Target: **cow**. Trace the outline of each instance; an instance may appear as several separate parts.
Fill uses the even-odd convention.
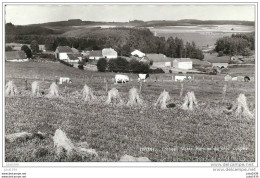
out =
[[[59,82],[59,84],[68,83],[72,83],[71,79],[67,77],[60,77]]]
[[[149,74],[138,74],[138,82],[142,81],[145,82],[146,81],[145,78],[146,80],[149,76]]]
[[[250,81],[250,77],[246,76],[245,75],[244,80],[245,82],[249,82]]]
[[[124,83],[129,82],[129,77],[127,75],[117,74],[115,76],[115,83]]]

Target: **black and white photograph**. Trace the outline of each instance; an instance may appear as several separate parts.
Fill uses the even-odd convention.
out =
[[[111,2],[103,3],[71,2],[50,3],[2,2],[2,104],[2,167],[36,166],[63,166],[67,165],[86,166],[170,166],[210,167],[212,173],[230,171],[241,174],[235,177],[257,178],[258,155],[257,98],[257,25],[258,3],[176,3],[172,2],[166,3],[119,3]],[[7,171],[1,176],[10,176]]]

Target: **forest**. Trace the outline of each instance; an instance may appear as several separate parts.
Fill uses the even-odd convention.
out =
[[[112,47],[117,51],[119,56],[130,56],[130,54],[134,49],[138,49],[146,53],[160,53],[164,54],[169,57],[174,57],[178,58],[187,57],[201,59],[201,61],[204,57],[202,51],[196,46],[194,42],[184,44],[183,40],[178,38],[173,38],[171,37],[167,39],[163,37],[159,37],[155,36],[149,29],[145,28],[124,28],[122,27],[105,29],[97,28],[91,29],[86,36],[79,37],[71,37],[60,34],[58,34],[59,32],[53,30],[49,30],[42,27],[35,26],[31,29],[26,32],[26,27],[20,27],[25,29],[23,29],[19,32],[17,32],[17,27],[10,24],[6,24],[6,29],[11,29],[6,34],[6,42],[8,43],[13,42],[25,44],[30,44],[34,39],[39,44],[45,44],[47,50],[51,51],[55,51],[58,46],[68,46],[76,48],[79,50],[97,50],[102,49],[108,47]],[[73,35],[77,36],[76,31]]]
[[[230,36],[232,37],[224,37],[217,40],[216,44],[215,51],[219,53],[220,57],[222,55],[239,55],[248,56],[252,54],[255,49],[255,34],[253,33],[244,33],[242,34],[234,34]]]

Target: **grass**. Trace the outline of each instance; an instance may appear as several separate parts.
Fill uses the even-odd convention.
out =
[[[154,82],[155,75],[143,85],[141,94],[147,106],[140,108],[136,107],[132,108],[124,106],[118,107],[103,104],[106,99],[104,77],[112,78],[113,73],[102,73],[83,71],[65,66],[57,63],[6,63],[6,78],[15,78],[14,82],[22,93],[16,97],[6,97],[5,106],[5,130],[6,134],[24,131],[31,132],[36,132],[40,131],[48,135],[46,139],[41,140],[37,138],[17,143],[6,143],[5,153],[5,161],[32,162],[83,161],[117,161],[125,154],[138,157],[144,156],[155,162],[173,162],[238,161],[254,161],[255,151],[255,119],[237,118],[234,113],[228,114],[224,112],[226,104],[234,102],[240,93],[244,93],[247,97],[250,111],[255,111],[255,97],[254,82],[230,82],[227,87],[226,100],[222,103],[223,76],[213,76],[215,80],[206,80],[202,81],[199,75],[195,76],[196,81],[184,83],[184,95],[189,91],[194,91],[199,107],[192,111],[184,111],[180,109],[183,99],[179,96],[181,85],[176,82],[160,81]],[[57,128],[62,129],[73,142],[88,142],[90,147],[97,150],[99,158],[81,158],[76,156],[69,158],[56,158],[52,138]],[[60,92],[63,97],[53,99],[43,98],[31,98],[24,89],[24,78],[32,78],[32,76],[49,79],[43,82],[40,89],[45,91],[49,86],[51,81],[60,76],[67,76],[72,78],[73,83],[60,85]],[[94,94],[100,97],[103,102],[89,105],[71,93],[81,90],[86,82],[93,90]],[[162,110],[152,107],[159,95],[164,89],[168,91],[173,101],[177,106],[171,109]],[[139,89],[138,83],[135,79],[132,83],[114,85],[110,80],[108,87],[109,91],[113,86],[118,89],[125,103],[128,101],[128,91],[134,86]],[[160,77],[170,78],[169,74],[161,74]],[[236,150],[243,146],[247,150]],[[92,81],[85,78],[90,78],[93,74]],[[144,148],[153,148],[149,150]]]

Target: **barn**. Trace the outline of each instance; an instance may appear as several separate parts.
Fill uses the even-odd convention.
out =
[[[8,51],[6,52],[5,53],[5,60],[11,62],[25,62],[29,61],[24,51]]]
[[[96,60],[100,60],[98,59],[103,58],[102,51],[100,50],[93,50],[89,52],[89,59]]]
[[[119,57],[118,56],[117,52],[112,48],[104,48],[102,51],[102,55],[104,58],[111,59]]]
[[[187,70],[192,69],[192,65],[193,63],[191,59],[189,58],[175,58],[172,63],[172,67],[180,69],[184,69]]]
[[[146,58],[147,57],[149,61],[152,61],[152,66],[158,68],[171,67],[171,60],[163,54],[159,54],[149,53],[151,54],[146,54]]]
[[[57,59],[66,61],[68,58],[68,54],[72,54],[73,53],[72,49],[68,46],[58,46],[55,51],[55,56]]]
[[[214,67],[223,68],[227,68],[228,66],[229,61],[230,63],[230,57],[228,56],[224,56],[220,57],[216,57],[207,61],[211,62],[213,68]]]

